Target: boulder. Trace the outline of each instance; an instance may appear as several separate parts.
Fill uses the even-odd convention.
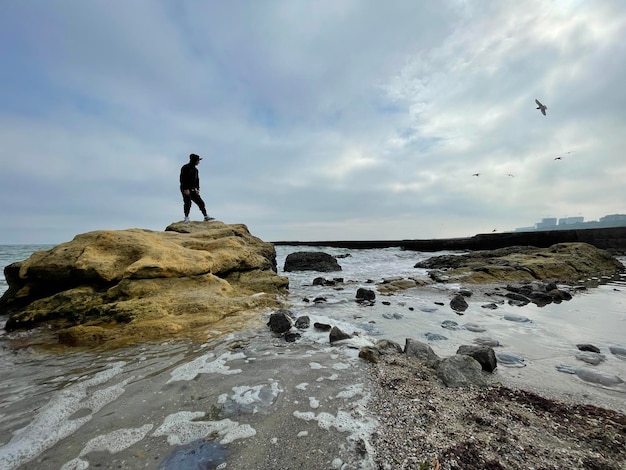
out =
[[[33,253],[30,258],[7,267],[5,272],[9,287],[0,300],[0,314],[9,314],[5,329],[10,330],[35,327],[44,323],[56,331],[60,340],[70,345],[90,345],[107,342],[110,346],[169,337],[176,334],[199,335],[206,338],[206,329],[226,332],[241,328],[245,322],[258,318],[260,311],[279,308],[287,291],[288,278],[276,274],[276,255],[273,245],[253,236],[243,224],[226,224],[216,221],[210,224],[199,222],[170,224],[163,232],[138,229],[94,231],[78,235],[72,240],[50,249]]]
[[[439,362],[436,368],[437,376],[443,381],[446,386],[451,387],[482,386],[486,386],[486,381],[483,375],[481,366],[475,359],[470,356],[462,354],[456,354],[456,355],[445,358]]]
[[[427,344],[410,338],[406,338],[404,352],[406,356],[416,358],[430,367],[436,367],[440,359],[430,346]]]
[[[493,348],[488,346],[483,346],[461,345],[455,354],[467,355],[475,359],[481,366],[484,371],[491,373],[497,368],[497,361]]]
[[[606,251],[585,243],[559,243],[546,248],[524,246],[510,247],[488,251],[478,251],[462,255],[452,255],[436,256],[416,264],[415,267],[429,269],[429,275],[439,282],[490,283],[500,283],[512,281],[557,280],[564,282],[572,282],[595,276],[611,276],[626,270],[626,269],[616,258]]]
[[[294,252],[296,253],[291,253],[286,257],[283,268],[285,272],[300,271],[309,271],[328,272],[341,271],[342,269],[335,257],[323,252]]]

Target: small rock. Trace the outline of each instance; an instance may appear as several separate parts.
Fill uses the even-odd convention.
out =
[[[331,343],[338,341],[339,341],[352,338],[352,336],[351,335],[344,332],[340,329],[338,327],[334,326],[331,330],[329,335],[329,339]]]
[[[456,295],[450,302],[450,306],[456,313],[463,312],[468,308],[468,304],[464,298],[464,297],[460,295]]]
[[[308,329],[310,326],[310,318],[307,316],[301,316],[296,319],[295,323],[295,327],[299,329]]]
[[[276,333],[282,334],[290,330],[292,326],[293,322],[289,311],[285,310],[280,310],[275,313],[271,314],[269,320],[267,324],[272,331]]]
[[[325,331],[329,331],[332,329],[331,325],[323,323],[317,322],[315,322],[314,325],[313,325],[316,330]]]
[[[577,344],[576,347],[581,351],[589,351],[591,352],[600,353],[600,349],[597,347],[591,344]]]
[[[284,337],[286,342],[294,342],[301,337],[301,334],[297,332],[294,332],[290,331],[286,333],[285,333]]]
[[[365,346],[360,349],[359,353],[359,357],[369,362],[374,363],[378,363],[381,355],[380,351],[376,348],[368,346]]]
[[[358,288],[356,295],[356,299],[359,300],[366,300],[371,301],[375,300],[376,296],[374,291],[370,289],[362,288]]]

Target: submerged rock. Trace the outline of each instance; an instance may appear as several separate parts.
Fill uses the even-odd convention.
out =
[[[616,346],[610,346],[609,349],[610,352],[620,359],[626,360],[626,347]]]
[[[589,368],[585,367],[581,367],[576,369],[575,374],[581,379],[587,382],[613,388],[617,386],[624,386],[624,380],[619,377],[615,375]]]
[[[229,453],[224,446],[219,443],[200,439],[185,445],[175,447],[173,451],[163,460],[159,466],[159,470],[203,469],[212,469],[219,468],[224,464]]]
[[[496,358],[498,362],[506,366],[511,367],[517,367],[521,368],[526,366],[524,359],[520,357],[510,353],[500,352],[502,353],[496,353]]]
[[[605,361],[605,356],[602,354],[590,351],[582,351],[576,354],[576,359],[592,365],[597,365]]]

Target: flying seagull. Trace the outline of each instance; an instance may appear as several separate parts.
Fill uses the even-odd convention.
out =
[[[563,157],[562,156],[558,156],[553,159],[555,160],[562,160]]]
[[[536,109],[540,110],[543,115],[546,116],[546,114],[547,106],[543,105],[538,99],[535,99],[535,101],[538,106]]]
[[[476,173],[471,176],[475,176],[478,177],[479,175],[479,173]]]
[[[514,175],[509,173],[508,175],[507,173],[507,176],[512,177],[514,177]]]

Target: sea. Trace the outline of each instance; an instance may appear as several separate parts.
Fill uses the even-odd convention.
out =
[[[378,423],[367,407],[372,388],[370,366],[358,357],[359,348],[387,338],[403,346],[408,337],[428,343],[441,358],[454,354],[460,345],[495,339],[499,365],[490,378],[493,382],[528,390],[563,401],[590,404],[626,413],[626,276],[583,280],[571,300],[539,307],[531,303],[521,308],[504,304],[495,309],[482,308],[485,303],[468,298],[469,308],[460,316],[449,307],[449,300],[465,285],[435,285],[431,290],[409,289],[377,297],[373,305],[356,302],[356,290],[361,287],[374,290],[384,279],[426,277],[428,272],[413,266],[428,257],[456,252],[425,253],[398,249],[349,249],[276,245],[278,273],[289,278],[288,304],[295,317],[307,315],[312,321],[337,326],[354,337],[335,346],[329,343],[328,333],[311,328],[299,332],[301,336],[291,344],[271,333],[266,324],[271,311],[259,312],[259,320],[233,334],[207,330],[207,341],[171,339],[112,350],[100,347],[69,348],[48,345],[54,333],[45,326],[30,331],[4,332],[5,317],[0,317],[0,468],[82,470],[90,468],[190,470],[205,469],[374,469],[368,442]],[[299,251],[322,251],[336,256],[343,270],[333,273],[283,272],[286,255]],[[51,248],[46,245],[0,245],[0,267],[28,258],[34,251]],[[576,347],[588,343],[600,349],[595,365]],[[333,285],[312,285],[316,277],[339,280]],[[0,295],[8,288],[3,275],[0,279]]]

